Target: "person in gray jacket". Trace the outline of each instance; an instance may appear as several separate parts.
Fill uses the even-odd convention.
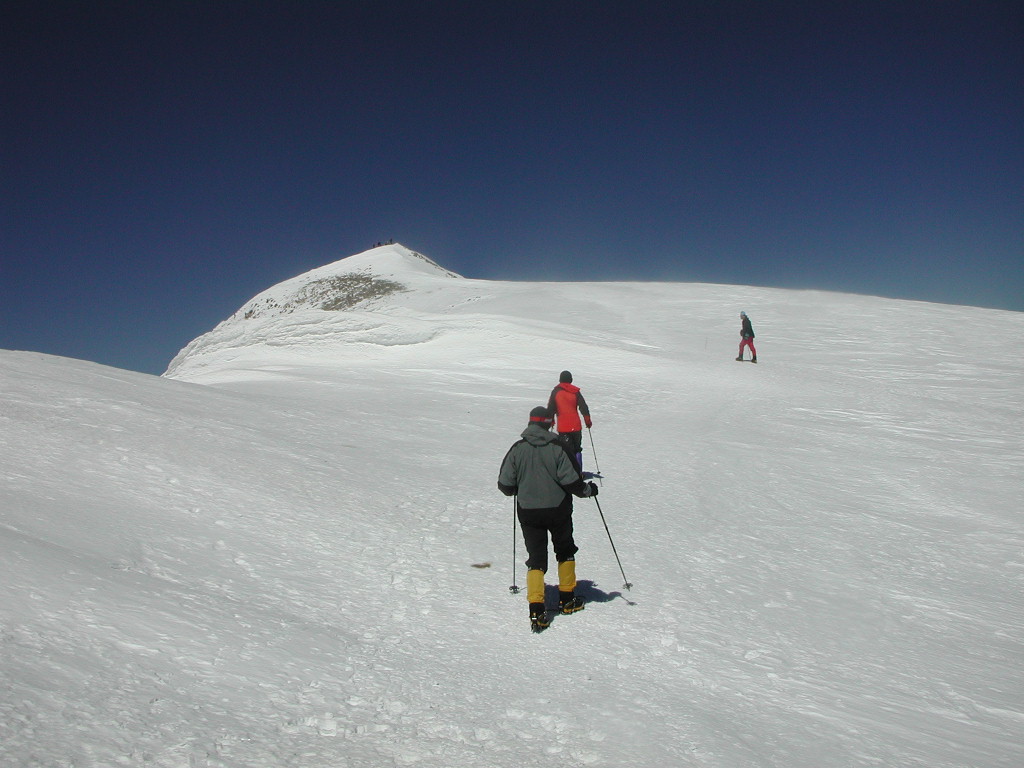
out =
[[[548,533],[558,562],[560,610],[565,615],[584,609],[583,599],[575,595],[576,580],[574,556],[578,550],[573,538],[572,495],[584,498],[598,495],[598,486],[585,482],[567,444],[556,434],[549,431],[554,419],[550,409],[540,405],[530,412],[530,420],[519,441],[512,445],[502,461],[497,484],[500,491],[507,496],[517,496],[517,514],[528,553],[527,568],[527,596],[532,631],[539,632],[551,624],[544,603],[545,576],[548,566]]]

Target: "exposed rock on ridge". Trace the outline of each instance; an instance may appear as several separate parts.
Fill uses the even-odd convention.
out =
[[[318,348],[325,344],[359,342],[384,345],[420,343],[434,337],[436,330],[429,325],[404,316],[394,317],[395,297],[433,291],[441,284],[449,286],[451,279],[465,281],[460,275],[442,267],[428,257],[397,244],[378,247],[323,266],[284,281],[258,294],[213,329],[190,342],[170,363],[165,375],[181,375],[184,370],[205,368],[218,358],[223,362],[256,347],[298,350]]]

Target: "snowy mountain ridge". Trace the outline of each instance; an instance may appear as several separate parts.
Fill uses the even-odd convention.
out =
[[[346,343],[351,341],[353,332],[362,327],[358,318],[380,308],[381,303],[414,288],[422,295],[434,281],[463,278],[423,255],[399,245],[387,245],[345,258],[299,275],[262,291],[210,332],[194,340],[171,361],[166,374],[180,374],[189,358],[206,357],[223,350],[256,345],[287,346],[295,348],[304,344],[318,345],[336,335]],[[387,344],[386,331],[376,336],[371,332],[368,337]],[[331,313],[351,313],[351,316],[331,316]]]
[[[404,281],[421,282],[439,277],[462,278],[455,273],[445,269],[429,258],[399,245],[381,246],[318,268],[281,283],[257,295],[236,312],[232,319],[240,315],[245,319],[304,310],[340,311],[395,293],[409,290]]]
[[[522,768],[822,768],[1015,768],[1024,763],[1024,526],[1020,514],[1024,361],[1009,351],[1024,331],[1022,314],[805,291],[683,284],[491,282],[457,278],[394,249],[366,255],[268,293],[278,304],[248,305],[185,349],[163,378],[37,354],[0,352],[0,766],[154,766],[161,768],[377,768],[383,766]],[[499,462],[565,367],[573,371],[595,417],[583,464],[606,474],[598,500],[576,501],[577,568],[586,609],[532,636],[523,597],[508,590],[525,577],[512,504],[494,488]],[[344,281],[331,296],[305,287],[353,274],[398,283],[405,289],[364,297]],[[735,362],[740,308],[755,322],[759,364]],[[633,589],[627,592],[610,545],[612,536]]]

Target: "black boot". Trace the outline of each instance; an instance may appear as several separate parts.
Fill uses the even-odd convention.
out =
[[[736,361],[743,361],[743,359],[742,355],[741,355],[736,358]]]
[[[561,592],[560,595],[560,609],[562,614],[571,614],[584,609],[584,601],[578,596],[576,596],[572,593]]]
[[[531,631],[535,633],[540,633],[550,625],[550,620],[547,615],[544,603],[530,603],[529,608],[530,615]]]

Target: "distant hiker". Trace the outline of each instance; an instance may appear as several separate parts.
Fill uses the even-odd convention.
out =
[[[593,483],[584,482],[579,469],[562,440],[550,431],[554,415],[545,406],[539,406],[531,410],[528,425],[521,435],[522,439],[513,444],[502,461],[497,486],[506,496],[516,496],[516,510],[528,554],[527,567],[527,598],[532,632],[542,632],[550,623],[545,606],[545,576],[548,566],[548,537],[549,531],[558,567],[559,593],[559,610],[566,615],[584,609],[583,599],[575,595],[576,579],[574,555],[578,550],[573,538],[572,495],[584,498],[598,495],[598,487]]]
[[[744,348],[749,346],[752,355],[751,362],[756,363],[757,359],[756,349],[753,342],[755,335],[749,318],[744,311],[740,313],[741,325],[740,331],[741,339],[737,361],[743,361]]]
[[[559,384],[552,390],[548,403],[548,409],[556,416],[557,432],[566,439],[580,469],[582,469],[582,432],[583,424],[590,430],[592,423],[589,408],[579,388],[573,384],[573,377],[571,371],[565,370],[560,373]],[[584,417],[581,425],[580,413]]]

